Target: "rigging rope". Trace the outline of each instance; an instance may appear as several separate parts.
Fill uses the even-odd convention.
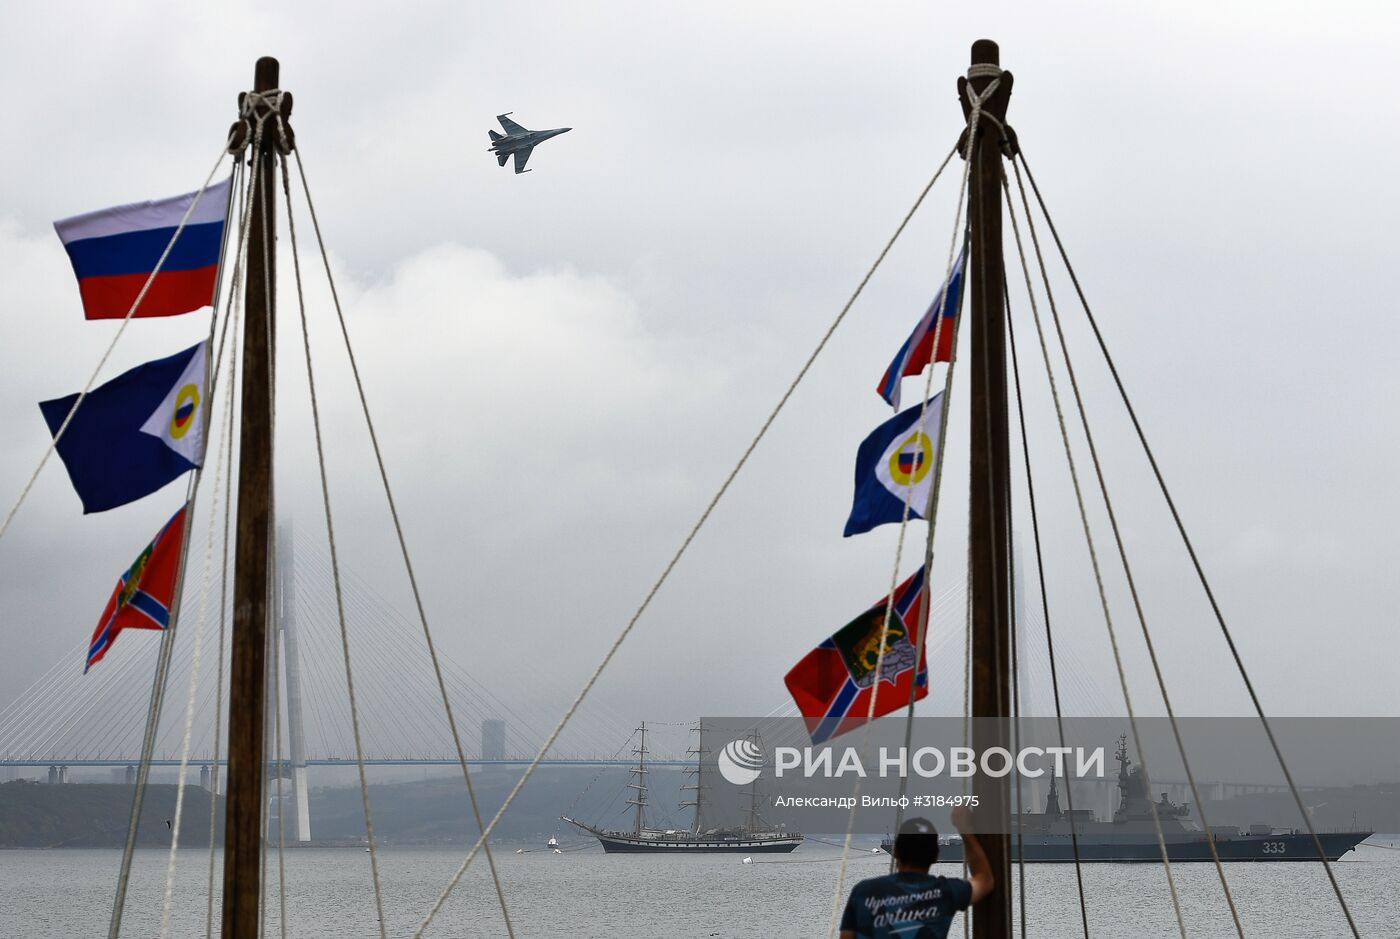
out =
[[[1150,446],[1113,360],[1028,163],[1021,152],[1018,164],[1024,165],[1032,190],[1094,334],[1174,522],[1219,626],[1293,797],[1310,835],[1334,893],[1343,912],[1353,936],[1359,938],[1360,934],[1298,790],[1227,623]]]
[[[222,742],[222,715],[228,599],[227,595],[232,497],[225,500],[222,544],[218,651],[213,729],[213,756],[211,767],[208,868],[205,937],[211,939],[214,907],[214,885],[216,854],[216,832],[217,798],[220,786],[220,754]],[[235,262],[230,291],[230,303],[225,315],[225,331],[232,320],[241,321],[242,306],[240,284],[248,227],[248,213],[251,202],[240,185],[236,183],[242,201],[239,214],[240,233],[235,251]],[[236,325],[220,346],[229,348],[229,374],[237,374],[240,331]],[[231,430],[234,420],[236,395],[231,387],[226,396],[225,422]],[[233,446],[227,448],[225,470],[231,488],[233,484]],[[240,176],[244,173],[242,159],[235,162]]]
[[[1207,835],[1206,842],[1238,935],[1243,939],[1243,930],[1209,824],[1191,767],[1135,582],[1088,418],[1045,266],[1025,189],[1017,171],[1017,181],[1026,215],[1027,228],[1030,233],[1062,355],[1102,499],[1106,510],[1115,546],[1123,568],[1129,592],[1183,765],[1202,826]],[[1139,759],[1145,784],[1150,785],[1144,753],[1139,751]],[[1009,186],[1003,174],[1003,186],[1010,200]]]
[[[216,451],[215,471],[210,500],[209,518],[190,677],[189,681],[176,789],[176,802],[171,828],[171,840],[168,856],[160,934],[163,938],[169,934],[173,900],[177,853],[182,824],[186,774],[188,767],[202,659],[207,608],[211,587],[211,575],[219,500],[223,479],[225,449],[232,449],[232,422],[226,421]],[[195,495],[191,495],[186,524],[191,534],[194,522],[188,516],[193,514]],[[213,398],[210,394],[210,406],[206,411],[206,429]],[[226,410],[234,395],[230,393],[226,397]]]
[[[890,589],[883,618],[874,671],[874,679],[858,752],[865,753],[881,684],[881,676],[913,491],[912,483],[906,491],[894,558]],[[944,290],[951,277],[964,201],[967,195],[977,131],[983,105],[1000,86],[1000,70],[980,94],[968,87],[967,92],[971,106],[966,129],[966,150],[944,281]],[[841,916],[841,906],[850,847],[855,825],[856,807],[863,780],[858,775],[853,786],[852,801],[828,926],[828,939],[835,939]],[[925,549],[924,586],[926,599],[931,572],[927,565],[930,560],[937,515],[936,488],[941,479],[945,448],[940,434],[935,481],[930,492],[930,504],[927,508],[928,532]],[[925,419],[935,364],[930,361],[921,405],[919,427]],[[933,347],[935,360],[944,319],[941,302],[937,308]],[[920,632],[914,667],[916,678],[927,629],[926,625]],[[950,359],[945,379],[945,392],[950,389],[956,356],[954,352]],[[917,681],[911,683],[908,721],[912,721]],[[948,404],[945,399],[941,404],[940,431],[946,427]],[[891,866],[896,861],[891,852]]]
[[[313,226],[318,242],[342,336],[388,505],[441,696],[446,717],[478,830],[485,836],[483,818],[448,693],[444,677],[399,515],[360,374],[318,220],[316,215],[299,149],[296,153],[297,165]],[[485,852],[508,936],[513,939],[514,932],[506,900],[489,843],[484,843]],[[284,164],[284,188],[288,190],[287,198],[290,218],[290,193]]]
[[[1044,364],[1072,482],[1081,523],[1119,680],[1145,784],[1150,784],[1144,752],[1104,584],[1066,424],[1028,264],[1007,182],[1003,176],[1002,184],[1007,196],[1007,205]],[[1149,799],[1154,828],[1181,939],[1187,938],[1171,866],[1155,804]]]
[[[187,223],[221,165],[227,153],[227,142],[222,148],[218,158],[179,222],[152,270],[146,279],[113,337],[57,431],[52,436],[41,458],[0,527],[0,540],[4,536],[35,482],[90,391],[93,385],[131,320],[144,300],[152,284],[164,265]]]
[[[897,240],[956,151],[954,147],[917,198],[839,313],[834,319],[722,484],[705,508],[627,623],[584,684],[574,700],[509,793],[506,799],[414,933],[414,939],[419,939],[445,903],[482,845],[494,829],[599,678],[684,554],[802,381]]]
[[[906,721],[906,754],[908,750],[917,689],[917,673],[925,651],[931,603],[932,551],[946,448],[943,443],[949,415],[949,400],[954,372],[957,323],[955,318],[954,348],[945,377],[939,424],[938,448],[933,468],[934,477],[924,511],[928,526],[924,552],[923,585],[924,599],[920,606],[920,623],[915,652],[914,678],[911,682],[908,717]],[[870,697],[858,751],[865,752],[881,686],[881,676],[909,519],[914,486],[912,482],[906,489],[892,567],[891,582],[885,605]],[[936,310],[932,349],[938,350],[946,318],[943,314],[945,292],[952,276],[959,232],[964,230],[963,209],[968,189],[968,160],[960,183],[944,277],[933,306]],[[846,871],[855,824],[857,802],[853,801],[848,815],[847,828],[842,845],[842,862],[834,890],[828,937],[834,937],[839,923]],[[922,427],[926,419],[935,368],[931,361],[927,370],[917,426]],[[853,785],[852,798],[858,800],[863,782],[858,776]],[[907,789],[907,777],[902,776],[899,794],[903,798]],[[902,809],[896,808],[895,830],[897,834]],[[892,870],[896,860],[891,851],[889,862]]]
[[[1045,579],[1036,501],[1027,435],[1013,320],[1010,314],[1009,293],[1004,287],[1003,293],[1007,300],[1007,330],[1024,462],[1033,539],[1046,635],[1054,707],[1060,748],[1066,747],[1058,678]],[[1090,939],[1077,828],[1078,824],[1074,812],[1072,788],[1067,778],[1065,787],[1069,816],[1071,843],[1084,939]],[[1005,269],[1002,273],[1005,282]]]
[[[300,271],[293,212],[290,203],[287,161],[282,159],[283,191],[288,193],[288,218],[296,291],[307,373],[323,505],[326,522],[341,642],[363,812],[366,826],[378,927],[381,939],[387,938],[377,855],[369,799],[350,651],[333,518],[327,479],[319,408]]]
[[[157,665],[154,676],[132,806],[109,927],[109,939],[115,939],[119,936],[137,835],[160,716],[182,601],[182,594],[190,541],[190,528],[187,517],[169,620],[163,634]],[[177,226],[153,270],[146,280],[104,354],[49,445],[30,479],[0,529],[2,537],[50,455],[55,451],[58,442],[80,407],[123,332],[137,310],[227,153],[227,143]],[[201,466],[194,470],[188,483],[185,504],[187,512],[191,511],[202,474]],[[210,298],[217,310],[218,296]]]
[[[212,939],[213,906],[216,851],[216,820],[220,779],[220,760],[222,740],[222,709],[225,662],[228,558],[231,527],[229,523],[233,498],[225,499],[224,528],[222,547],[220,601],[214,721],[213,719],[213,755],[211,763],[209,831],[209,852],[205,939]],[[237,363],[237,329],[233,338],[234,345],[230,347],[230,370],[235,371]],[[227,450],[225,470],[232,486],[233,458],[233,446]],[[229,390],[225,422],[233,426],[233,392]]]

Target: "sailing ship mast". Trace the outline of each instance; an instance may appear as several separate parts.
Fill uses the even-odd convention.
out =
[[[290,133],[285,138],[274,130],[272,117],[260,137],[253,134],[252,123],[243,126],[243,137],[236,133],[232,148],[237,154],[245,143],[252,148],[251,163],[255,174],[247,244],[240,439],[231,656],[222,936],[226,939],[256,939],[259,930],[260,874],[265,730],[266,662],[270,589],[270,553],[272,522],[272,410],[271,387],[275,309],[275,222],[276,160],[290,151]],[[256,63],[253,94],[262,95],[279,89],[279,62],[265,56]],[[250,101],[255,117],[268,115],[273,106],[268,99]],[[274,96],[281,119],[290,116],[291,95]],[[241,111],[247,95],[239,95]]]
[[[974,750],[979,753],[1008,745],[1010,610],[1010,487],[1005,320],[1001,214],[1002,153],[1012,146],[1005,123],[1013,76],[999,69],[999,46],[988,39],[973,43],[968,76],[957,81],[965,118],[973,114],[973,97],[984,95],[995,81],[996,87],[980,105],[980,115],[963,155],[971,162],[969,187],[970,263],[970,408],[971,412],[969,558],[972,678],[970,697]],[[1010,936],[1009,780],[978,773],[974,782],[981,841],[996,880],[996,890],[974,911],[972,936],[982,939]]]
[[[695,800],[681,802],[680,807],[694,807],[693,833],[698,836],[704,829],[704,792],[706,788],[703,781],[703,772],[705,757],[710,752],[703,744],[704,730],[703,722],[698,722],[692,730],[697,736],[697,745],[686,752],[690,754],[694,754],[696,758],[695,768],[685,771],[694,777],[694,784],[682,787],[684,791],[695,791]]]
[[[635,806],[634,834],[640,835],[642,831],[644,822],[644,809],[647,803],[647,788],[646,777],[647,771],[645,761],[647,752],[646,743],[646,728],[643,720],[638,728],[639,738],[639,746],[633,751],[638,757],[638,765],[631,772],[638,780],[634,783],[629,783],[627,787],[636,790],[636,797],[627,800],[627,804]]]

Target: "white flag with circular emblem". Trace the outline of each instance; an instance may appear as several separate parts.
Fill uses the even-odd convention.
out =
[[[881,524],[898,523],[905,517],[906,502],[910,520],[924,517],[933,483],[940,450],[939,437],[942,422],[943,398],[941,393],[928,401],[926,408],[921,405],[908,409],[883,423],[863,441],[857,453],[854,500],[844,533],[848,536],[869,530]]]
[[[168,447],[197,466],[202,465],[204,453],[205,431],[206,344],[200,343],[179,378],[165,397],[141,427],[141,431],[161,439]]]

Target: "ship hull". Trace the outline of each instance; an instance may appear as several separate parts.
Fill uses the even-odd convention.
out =
[[[755,840],[683,841],[669,841],[661,839],[633,839],[594,833],[606,853],[668,853],[711,854],[734,853],[750,854],[761,853],[789,853],[801,845],[801,839],[792,838]]]
[[[1317,850],[1309,834],[1289,834],[1261,836],[1217,837],[1215,845],[1221,861],[1281,862],[1305,862],[1318,860]],[[1162,860],[1157,841],[1132,838],[1113,839],[1080,838],[1078,846],[1079,861],[1083,863],[1153,863]],[[1071,863],[1075,861],[1074,846],[1067,835],[1027,837],[1023,842],[1026,863]],[[1172,862],[1212,862],[1209,844],[1202,838],[1182,839],[1178,837],[1166,840],[1168,858]],[[1370,836],[1371,832],[1336,832],[1317,835],[1328,861],[1335,861]],[[955,841],[940,844],[939,862],[961,863],[963,859],[962,843]],[[1020,858],[1017,839],[1013,834],[1009,852],[1014,863]],[[888,852],[890,841],[881,845]]]
[[[648,831],[646,835],[601,830],[564,816],[563,820],[598,839],[606,853],[671,854],[788,853],[797,848],[803,841],[801,834],[784,834],[752,833],[746,838],[742,832],[723,837],[698,837],[682,833]]]

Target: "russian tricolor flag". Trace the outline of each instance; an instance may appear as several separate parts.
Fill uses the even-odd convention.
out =
[[[902,377],[918,375],[932,362],[949,362],[952,357],[954,334],[954,320],[959,306],[967,248],[966,243],[955,262],[947,283],[939,292],[933,302],[902,346],[877,386],[877,392],[897,411],[900,406],[899,382]],[[936,334],[938,339],[938,350],[932,349]],[[941,321],[943,325],[940,332],[937,325]]]
[[[54,222],[78,278],[86,320],[125,318],[188,210],[190,216],[134,315],[138,317],[170,316],[196,310],[212,303],[226,219],[230,183],[229,179],[206,188],[190,212],[197,193],[114,207]]]

